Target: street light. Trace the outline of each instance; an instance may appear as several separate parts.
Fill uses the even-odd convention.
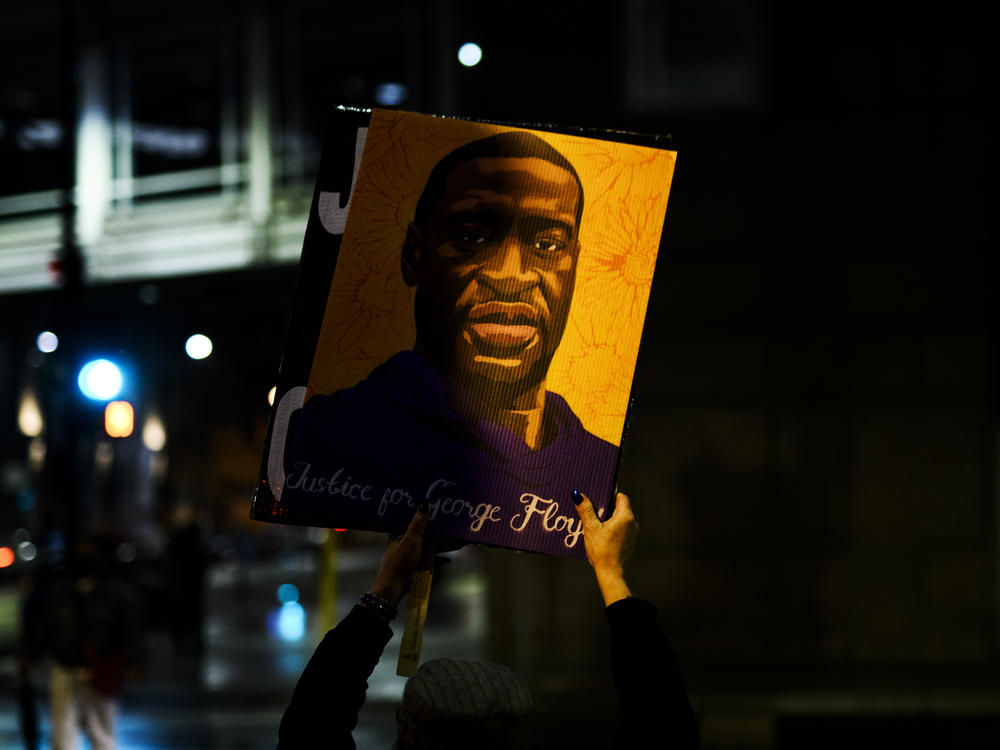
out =
[[[469,67],[474,67],[481,61],[483,54],[481,47],[477,44],[473,42],[468,42],[460,46],[458,53],[459,62],[464,66]]]
[[[147,449],[155,453],[160,451],[165,447],[166,441],[166,434],[165,427],[162,420],[157,413],[152,413],[147,416],[142,431],[142,440]]]
[[[36,337],[36,346],[38,350],[43,353],[52,353],[58,348],[59,342],[57,335],[50,331],[43,331]]]
[[[18,425],[20,430],[26,437],[35,438],[42,434],[44,427],[44,422],[40,408],[36,397],[33,391],[26,389],[22,396],[18,413]]]
[[[81,368],[77,380],[80,390],[87,398],[98,401],[108,401],[114,398],[122,389],[124,381],[120,368],[114,363],[106,359],[96,359],[88,362]]]
[[[109,437],[116,438],[123,438],[128,437],[132,434],[134,427],[134,409],[128,401],[112,401],[107,404],[105,411],[105,430]]]
[[[197,360],[206,359],[212,352],[213,348],[213,344],[211,340],[208,336],[199,333],[193,335],[188,338],[185,344],[185,351],[190,358]]]

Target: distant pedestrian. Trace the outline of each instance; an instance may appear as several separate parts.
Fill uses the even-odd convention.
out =
[[[38,621],[38,610],[42,595],[38,577],[32,574],[26,574],[21,581],[20,624],[20,642],[19,647],[17,696],[20,728],[25,750],[39,750],[39,731],[36,700],[36,688],[33,675],[35,661],[32,646],[32,632]]]
[[[176,654],[200,659],[204,649],[203,622],[204,618],[204,592],[207,557],[201,528],[197,521],[194,508],[188,503],[181,503],[175,509],[172,517],[165,558],[168,611],[171,634]]]
[[[55,583],[38,606],[36,626],[32,628],[32,652],[49,658],[49,689],[53,750],[77,750],[81,726],[94,750],[112,750],[116,747],[115,726],[120,696],[127,673],[135,664],[138,642],[137,608],[133,594],[126,582],[110,575],[106,559],[99,552],[95,543],[87,541],[78,545],[61,580]]]

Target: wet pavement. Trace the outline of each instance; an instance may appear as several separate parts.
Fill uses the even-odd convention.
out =
[[[267,561],[212,566],[206,590],[205,651],[202,659],[178,656],[165,628],[147,633],[145,666],[140,678],[126,686],[118,729],[121,750],[272,750],[276,745],[278,724],[297,679],[320,638],[317,601],[320,558],[315,547]],[[728,672],[714,682],[734,686],[722,691],[705,684],[707,671],[691,670],[692,697],[702,725],[702,748],[757,750],[778,747],[887,747],[896,745],[890,738],[919,736],[925,741],[908,747],[1000,748],[1000,690],[992,677],[969,687],[959,680],[894,689],[876,684],[859,691],[855,680],[837,689],[811,684],[798,691],[779,687],[791,679],[776,674],[767,684],[760,673],[747,673],[738,684]],[[423,660],[437,657],[484,658],[487,609],[483,551],[463,548],[435,578],[424,636]],[[537,673],[532,690],[547,703],[535,729],[539,747],[607,747],[607,730],[614,720],[606,692],[587,692],[598,685],[586,671],[577,670],[570,681],[548,684]],[[367,699],[354,734],[359,750],[390,749],[394,739],[395,712],[405,681],[395,675],[402,624],[397,619],[395,633],[369,683]],[[343,616],[374,579],[383,549],[381,539],[339,550],[337,561],[337,618]],[[10,650],[0,653],[0,750],[22,749],[15,694],[17,661]],[[297,617],[282,618],[278,590],[285,583],[297,587],[305,616],[305,632],[297,633]],[[15,631],[16,592],[0,591],[0,635]],[[36,702],[41,724],[42,750],[50,748],[45,696],[41,686]],[[579,655],[594,645],[578,636],[564,646]],[[519,580],[524,558],[503,559]],[[842,739],[833,745],[820,741],[831,736]],[[40,686],[45,684],[41,669],[34,674]]]
[[[202,659],[178,656],[166,631],[147,633],[145,666],[138,679],[128,684],[123,698],[118,729],[121,750],[274,750],[278,724],[296,681],[320,637],[316,599],[319,558],[315,552],[307,551],[278,560],[240,564],[218,564],[210,568],[206,590],[205,650]],[[485,590],[475,550],[462,550],[461,575],[440,574],[435,581],[430,605],[435,614],[424,630],[422,660],[447,655],[457,658],[482,658]],[[368,697],[354,735],[359,749],[391,747],[394,737],[394,714],[405,680],[395,675],[402,625],[398,620],[393,637],[369,683]],[[337,566],[337,617],[344,615],[375,577],[382,550],[375,544],[339,551]],[[7,656],[0,663],[0,750],[22,748],[15,691],[15,657]],[[291,583],[301,592],[302,610],[291,609],[291,616],[283,617],[277,587]],[[34,674],[40,690],[36,701],[41,722],[42,749],[50,747],[43,672]],[[305,614],[305,633],[300,631],[299,611]]]

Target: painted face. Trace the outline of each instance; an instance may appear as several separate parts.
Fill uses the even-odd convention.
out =
[[[415,309],[418,342],[438,365],[457,379],[481,387],[483,380],[508,384],[521,391],[541,384],[564,331],[572,297],[579,246],[576,214],[581,192],[573,175],[563,168],[537,157],[489,157],[461,163],[448,175],[444,192],[422,229],[411,225],[403,255],[404,275],[408,283],[417,285]]]

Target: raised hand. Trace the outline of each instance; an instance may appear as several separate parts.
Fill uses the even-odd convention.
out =
[[[624,579],[624,568],[631,555],[638,529],[638,525],[633,514],[628,496],[621,492],[617,493],[615,509],[611,517],[603,522],[599,519],[590,498],[575,490],[572,496],[583,525],[584,544],[588,561],[594,570],[606,606],[632,595]]]

